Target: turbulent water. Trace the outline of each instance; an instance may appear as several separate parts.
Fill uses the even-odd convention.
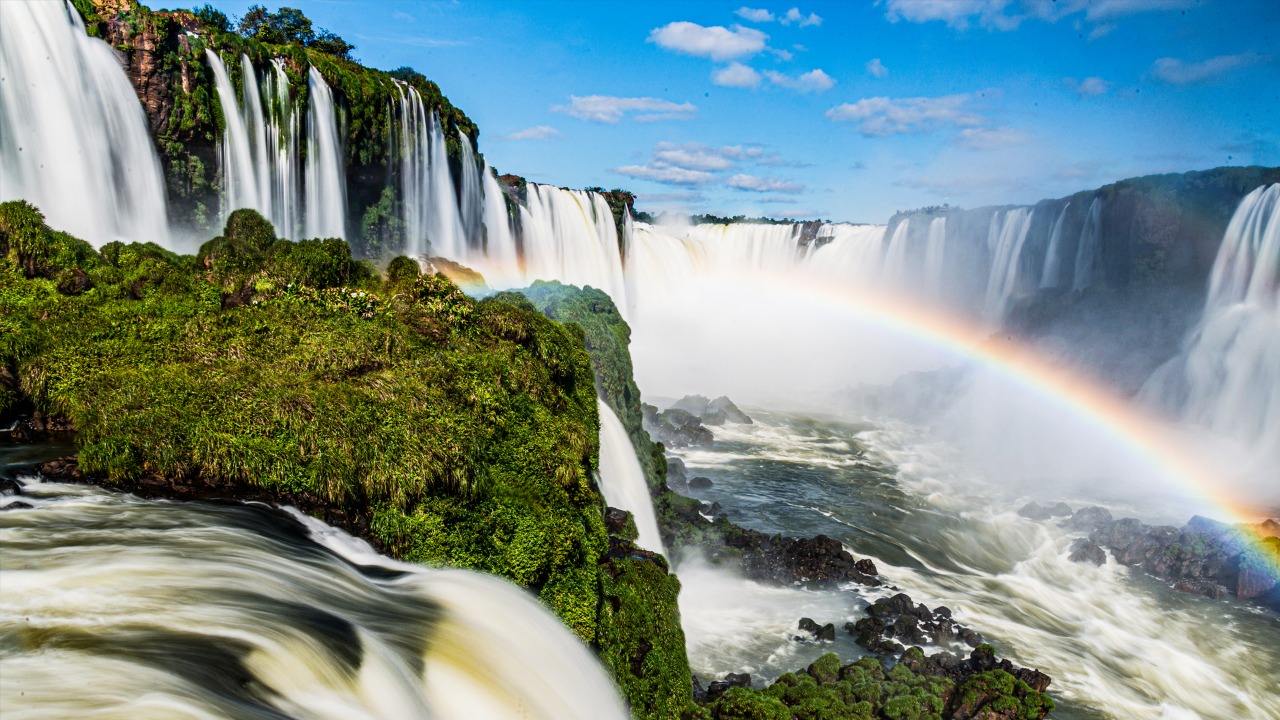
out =
[[[23,496],[0,496],[0,710],[4,718],[127,717],[131,718],[390,719],[429,718],[623,718],[627,715],[608,677],[587,648],[528,593],[504,581],[466,571],[433,569],[390,561],[356,539],[312,519],[256,505],[150,501],[88,487],[38,483],[28,477]],[[33,462],[39,453],[0,446],[0,464]]]
[[[719,502],[732,519],[754,529],[798,535],[825,533],[842,541],[857,557],[871,557],[893,585],[929,606],[948,605],[960,622],[983,632],[1002,654],[1048,673],[1054,680],[1051,692],[1061,700],[1056,718],[1280,718],[1280,617],[1254,607],[1184,594],[1109,560],[1102,568],[1068,561],[1071,534],[1052,523],[1031,522],[1012,511],[1027,500],[1081,502],[1048,488],[1023,497],[959,471],[958,450],[931,439],[928,430],[896,422],[866,423],[751,411],[755,424],[717,427],[714,447],[682,453],[690,472],[712,479],[712,488],[694,494],[707,502]],[[793,641],[799,617],[810,616],[820,623],[855,621],[874,593],[767,588],[713,571],[695,560],[678,566],[683,585],[681,604],[694,670],[705,678],[743,670],[768,677],[798,667],[832,648],[848,657],[859,651],[841,631],[836,645]],[[1120,507],[1117,513],[1144,516],[1140,507]]]

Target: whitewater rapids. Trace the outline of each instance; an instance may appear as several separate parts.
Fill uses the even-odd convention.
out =
[[[90,487],[35,483],[28,477],[24,495],[0,497],[0,679],[0,716],[17,720],[68,717],[314,719],[504,718],[581,719],[628,717],[612,683],[590,651],[527,592],[504,581],[469,571],[433,569],[391,561],[345,533],[306,517],[251,504],[150,501]]]

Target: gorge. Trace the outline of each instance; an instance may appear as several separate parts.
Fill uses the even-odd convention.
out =
[[[0,708],[18,718],[97,714],[142,717],[985,717],[1277,717],[1280,619],[1280,503],[1280,168],[1232,167],[1130,179],[1029,205],[899,212],[881,226],[817,221],[702,222],[643,213],[626,190],[568,189],[495,172],[481,152],[479,128],[430,81],[409,67],[384,73],[306,45],[267,43],[191,10],[160,11],[122,0],[0,2],[0,392],[3,588]],[[665,448],[643,428],[643,405],[697,393],[732,396],[755,420],[708,425],[711,443]],[[845,627],[879,617],[887,646]],[[1066,503],[1060,519],[1018,509]],[[95,690],[67,697],[71,674]]]

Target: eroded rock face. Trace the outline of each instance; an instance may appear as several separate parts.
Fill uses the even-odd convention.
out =
[[[670,448],[678,448],[707,445],[715,441],[712,432],[703,426],[701,419],[685,410],[674,408],[661,412],[655,407],[647,404],[642,406],[643,414],[642,425],[654,440]]]

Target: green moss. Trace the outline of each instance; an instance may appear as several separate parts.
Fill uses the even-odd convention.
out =
[[[496,298],[475,302],[440,275],[417,278],[407,292],[369,276],[338,241],[279,241],[255,213],[236,213],[218,240],[202,249],[200,262],[150,245],[113,243],[82,257],[66,250],[87,247],[48,230],[29,207],[16,202],[0,208],[0,224],[6,239],[0,265],[0,365],[14,374],[22,397],[50,415],[66,418],[76,427],[81,469],[110,481],[125,482],[148,475],[203,478],[230,493],[254,488],[369,518],[369,536],[399,558],[492,571],[532,589],[585,640],[594,640],[599,620],[599,562],[607,546],[599,496],[590,478],[598,463],[596,402],[593,379],[581,332],[548,319],[526,304]],[[95,279],[94,288],[74,297],[59,295],[52,280],[22,271],[38,244],[40,262],[65,260]],[[218,274],[247,273],[255,304],[225,308]],[[361,275],[359,288],[339,283]]]
[[[677,597],[681,585],[661,560],[642,553],[612,553],[603,568],[602,602],[597,642],[602,660],[612,673],[631,705],[633,717],[644,719],[676,718],[692,709],[690,671],[685,650],[685,637],[680,624]]]

